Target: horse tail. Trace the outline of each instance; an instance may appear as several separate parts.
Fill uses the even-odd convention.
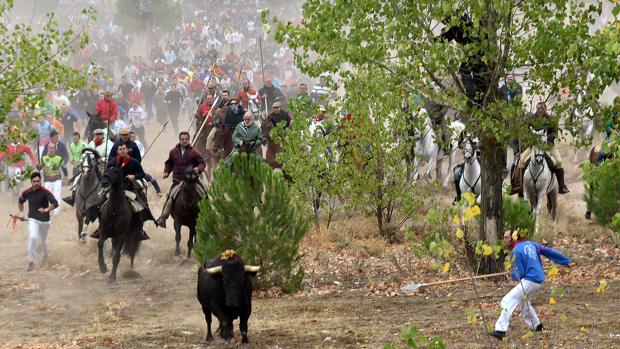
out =
[[[122,253],[129,256],[133,261],[133,259],[139,250],[141,243],[141,232],[133,226],[125,240]]]

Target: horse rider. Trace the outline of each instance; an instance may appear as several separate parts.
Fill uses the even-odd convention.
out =
[[[136,195],[127,194],[127,197],[131,203],[133,213],[136,220],[136,226],[141,234],[141,240],[148,240],[149,238],[143,228],[143,223],[148,220],[155,220],[148,206],[145,189],[145,185],[142,181],[144,178],[144,171],[140,163],[129,155],[129,148],[125,142],[117,143],[117,153],[116,157],[110,159],[106,168],[121,167],[124,177],[124,187],[126,192],[129,191]],[[106,198],[110,187],[102,187],[102,197]],[[99,228],[90,237],[99,238]]]
[[[243,108],[243,110],[247,111],[249,107],[250,94],[251,95],[256,95],[257,91],[253,88],[251,88],[250,83],[248,79],[243,79],[242,84],[243,90],[239,91],[236,97],[236,100],[240,102]]]
[[[536,114],[530,115],[530,126],[536,130],[545,130],[547,144],[551,147],[546,153],[550,158],[549,164],[553,173],[557,176],[560,194],[565,194],[569,192],[564,180],[564,171],[562,167],[562,159],[558,150],[554,147],[554,143],[557,136],[558,128],[557,124],[547,112],[547,107],[545,102],[538,102]],[[522,155],[519,161],[518,166],[513,177],[513,183],[511,195],[522,192],[523,176],[527,161],[531,158],[532,150],[530,146]]]
[[[247,111],[244,115],[243,122],[238,124],[232,136],[234,149],[238,152],[243,151],[249,153],[256,151],[262,143],[261,131],[260,129],[253,120],[253,116],[251,112]]]
[[[450,151],[450,137],[448,129],[445,118],[448,108],[425,97],[424,102],[424,108],[427,112],[433,129],[439,139],[441,139],[440,147],[443,151],[445,155],[448,155]]]
[[[99,171],[102,172],[105,168],[106,164],[106,160],[112,149],[114,143],[104,136],[105,131],[102,129],[97,129],[93,131],[94,135],[93,140],[88,143],[87,148],[93,149],[98,153],[99,157],[99,163],[95,165],[97,165]],[[63,201],[72,206],[74,205],[75,201],[75,196],[78,186],[79,180],[81,176],[81,170],[74,179],[71,189],[71,195],[62,199]]]
[[[239,103],[237,99],[233,98],[229,102],[227,110],[226,115],[223,122],[224,130],[224,152],[223,157],[225,158],[229,155],[232,150],[233,146],[232,139],[232,135],[238,124],[243,122],[244,111],[242,106]]]
[[[620,122],[618,119],[618,115],[620,112],[620,98],[617,98],[615,104],[617,109],[612,115],[610,121],[606,123],[604,129],[606,136],[602,143],[607,144],[611,141],[611,135],[614,130],[620,130]],[[601,145],[596,161],[597,165],[598,164],[603,161],[606,157],[605,146]]]
[[[128,153],[130,157],[135,159],[139,163],[141,163],[142,157],[138,146],[135,142],[130,140],[130,130],[127,128],[121,128],[119,132],[119,141],[115,143],[112,147],[108,156],[108,162],[112,161],[113,159],[117,157],[118,153],[118,146],[123,143],[128,147]]]
[[[165,162],[163,178],[167,178],[172,171],[173,179],[173,183],[169,192],[166,198],[162,212],[159,218],[156,222],[158,226],[166,228],[166,220],[170,214],[173,206],[174,200],[182,188],[183,178],[188,168],[193,168],[194,173],[198,174],[205,170],[206,165],[205,161],[201,154],[190,145],[190,134],[184,131],[179,133],[179,142],[169,153],[169,157]],[[197,190],[201,197],[206,195],[206,189],[198,181]]]
[[[278,101],[272,104],[272,111],[262,125],[264,131],[263,136],[267,142],[267,146],[266,161],[274,168],[282,166],[276,160],[276,154],[281,153],[283,150],[282,145],[274,142],[270,136],[271,131],[276,128],[278,124],[284,124],[286,129],[290,126],[291,118],[289,113],[282,109],[282,103]]]

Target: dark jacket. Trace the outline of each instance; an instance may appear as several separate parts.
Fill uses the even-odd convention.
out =
[[[122,167],[122,171],[124,178],[128,175],[134,175],[136,180],[140,180],[145,178],[145,174],[143,169],[140,163],[136,159],[129,157],[126,164]],[[109,159],[108,168],[120,166],[121,164],[118,159],[116,157]],[[131,188],[130,182],[127,180],[125,180],[125,188]]]
[[[190,146],[188,145],[183,155],[181,155],[181,148],[179,144],[169,152],[169,157],[165,162],[164,172],[168,173],[172,173],[174,182],[179,182],[183,181],[183,177],[188,169],[189,167],[194,168],[198,168],[201,172],[205,169],[206,165],[204,160],[200,153]]]
[[[129,141],[125,142],[128,148],[128,155],[133,158],[139,163],[141,163],[142,158],[141,157],[139,149],[135,142],[128,140]],[[116,142],[109,153],[108,162],[110,162],[114,159],[115,159],[118,154],[118,147],[119,143],[117,142]]]
[[[239,108],[235,111],[234,112],[233,108],[229,107],[226,114],[224,122],[224,126],[229,129],[234,130],[239,123],[243,121],[244,110],[240,105]]]

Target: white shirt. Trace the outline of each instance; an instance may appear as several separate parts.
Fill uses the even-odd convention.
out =
[[[135,108],[133,108],[133,107],[129,109],[128,114],[129,123],[135,128],[143,128],[144,126],[145,121],[147,118],[146,112],[139,106]]]
[[[107,140],[107,150],[106,147],[106,143],[105,141],[97,147],[95,146],[94,141],[94,140],[88,143],[88,147],[96,150],[102,159],[107,159],[111,150],[114,145],[113,141]]]

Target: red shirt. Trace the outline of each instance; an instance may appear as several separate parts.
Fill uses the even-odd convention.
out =
[[[95,111],[95,115],[100,115],[104,121],[109,121],[114,122],[118,117],[118,106],[114,100],[108,101],[104,99],[100,99],[96,105]]]
[[[0,160],[8,159],[16,162],[9,164],[9,166],[18,167],[22,170],[25,168],[25,158],[24,154],[28,155],[32,164],[35,165],[37,164],[37,160],[33,152],[29,146],[22,144],[16,144],[12,143],[7,146],[7,152],[0,152]]]
[[[141,106],[144,102],[144,95],[140,92],[133,92],[133,91],[129,93],[127,97],[127,101],[131,103],[133,102]]]
[[[204,103],[199,106],[199,107],[196,113],[197,120],[198,119],[202,119],[208,115],[209,115],[207,122],[208,125],[212,125],[213,123],[212,115],[210,114],[209,113],[211,109],[211,105],[207,104],[208,103]],[[204,121],[200,121],[201,124]]]
[[[257,93],[255,89],[251,88],[247,89],[249,90],[242,90],[238,92],[237,97],[236,99],[241,102],[242,106],[243,106],[244,110],[248,110],[249,104],[249,95],[256,95]]]

